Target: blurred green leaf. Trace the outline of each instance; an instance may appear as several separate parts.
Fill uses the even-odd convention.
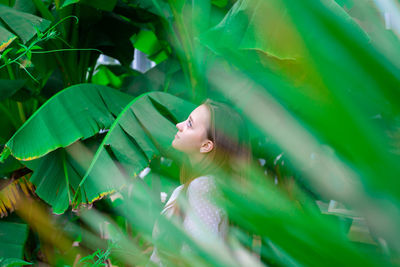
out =
[[[221,8],[225,7],[228,3],[228,0],[212,0],[211,3],[216,6]]]

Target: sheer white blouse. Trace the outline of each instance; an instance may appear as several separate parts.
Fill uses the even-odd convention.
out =
[[[213,239],[218,238],[225,239],[228,224],[226,214],[222,209],[215,205],[212,199],[216,192],[216,186],[213,178],[208,176],[202,176],[193,180],[189,185],[186,194],[188,208],[185,210],[185,214],[183,220],[183,228],[192,238],[199,242],[204,243],[212,242]],[[183,188],[183,184],[174,190],[161,214],[170,219],[174,215],[176,207],[170,204],[177,200]],[[157,254],[157,249],[155,248],[151,256],[150,260],[156,263],[161,264]],[[156,225],[154,228],[153,235],[157,235],[158,230]],[[181,250],[185,250],[190,249],[184,245]]]

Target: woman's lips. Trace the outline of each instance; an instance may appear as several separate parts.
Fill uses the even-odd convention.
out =
[[[179,138],[178,133],[177,135],[176,133],[175,138]]]

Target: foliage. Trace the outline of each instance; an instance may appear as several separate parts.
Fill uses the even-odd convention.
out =
[[[11,267],[12,266],[32,265],[32,263],[24,261],[20,259],[16,258],[8,258],[6,259],[0,258],[0,265],[3,266]]]
[[[1,249],[0,256],[3,260],[2,265],[9,261],[13,262],[12,258],[21,258],[23,254],[24,249],[24,245],[28,237],[28,225],[23,223],[10,222],[4,221],[0,221],[0,234],[1,232],[0,245]]]
[[[97,250],[92,254],[87,256],[79,260],[79,263],[82,263],[84,267],[85,266],[108,266],[104,263],[107,261],[110,254],[110,249],[112,248],[109,248],[105,251],[99,249]]]
[[[163,251],[165,260],[173,265],[253,266],[272,265],[326,265],[375,266],[398,264],[400,252],[399,136],[399,40],[400,32],[395,15],[400,13],[398,2],[378,0],[374,2],[351,1],[275,0],[200,1],[128,0],[110,1],[68,0],[0,1],[0,142],[2,146],[0,172],[2,179],[0,194],[2,216],[14,211],[25,223],[15,222],[9,216],[0,222],[0,246],[13,249],[1,250],[1,264],[29,264],[22,261],[72,265],[80,255],[82,264],[104,266],[107,259],[120,264],[145,265],[154,243]],[[224,198],[216,199],[226,210],[232,223],[226,243],[203,244],[185,233],[179,223],[166,220],[158,216],[162,207],[160,192],[169,194],[177,183],[181,156],[170,149],[176,123],[183,120],[195,106],[207,97],[222,100],[237,108],[248,121],[254,161],[246,167],[248,180],[245,186],[227,178],[217,182]],[[130,68],[135,49],[144,53],[157,65],[144,74]],[[152,240],[153,226],[156,220],[174,241]],[[119,60],[118,66],[95,65],[100,54]],[[187,243],[192,252],[179,254],[179,242]],[[340,201],[345,208],[339,210],[332,207],[330,200]],[[111,250],[106,240],[119,245]]]

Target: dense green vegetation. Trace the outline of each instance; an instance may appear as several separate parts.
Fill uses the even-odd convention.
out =
[[[140,0],[0,0],[0,197],[0,264],[7,266],[44,263],[57,266],[92,265],[145,266],[155,242],[165,253],[172,266],[214,266],[310,265],[380,266],[400,264],[400,101],[400,27],[398,23],[400,8],[398,1],[316,0],[196,0],[192,1]],[[248,168],[248,180],[245,187],[227,179],[218,182],[224,197],[218,200],[227,210],[231,224],[227,243],[206,246],[187,236],[180,226],[159,216],[162,205],[160,192],[169,194],[179,182],[179,155],[169,147],[176,132],[175,124],[185,119],[192,109],[207,98],[225,101],[237,108],[247,120],[250,131],[253,162]],[[145,53],[156,65],[143,74],[131,67],[136,50]],[[157,221],[173,238],[152,241],[153,224]],[[119,60],[117,65],[96,65],[101,54]],[[190,245],[192,253],[180,254],[177,239]]]

